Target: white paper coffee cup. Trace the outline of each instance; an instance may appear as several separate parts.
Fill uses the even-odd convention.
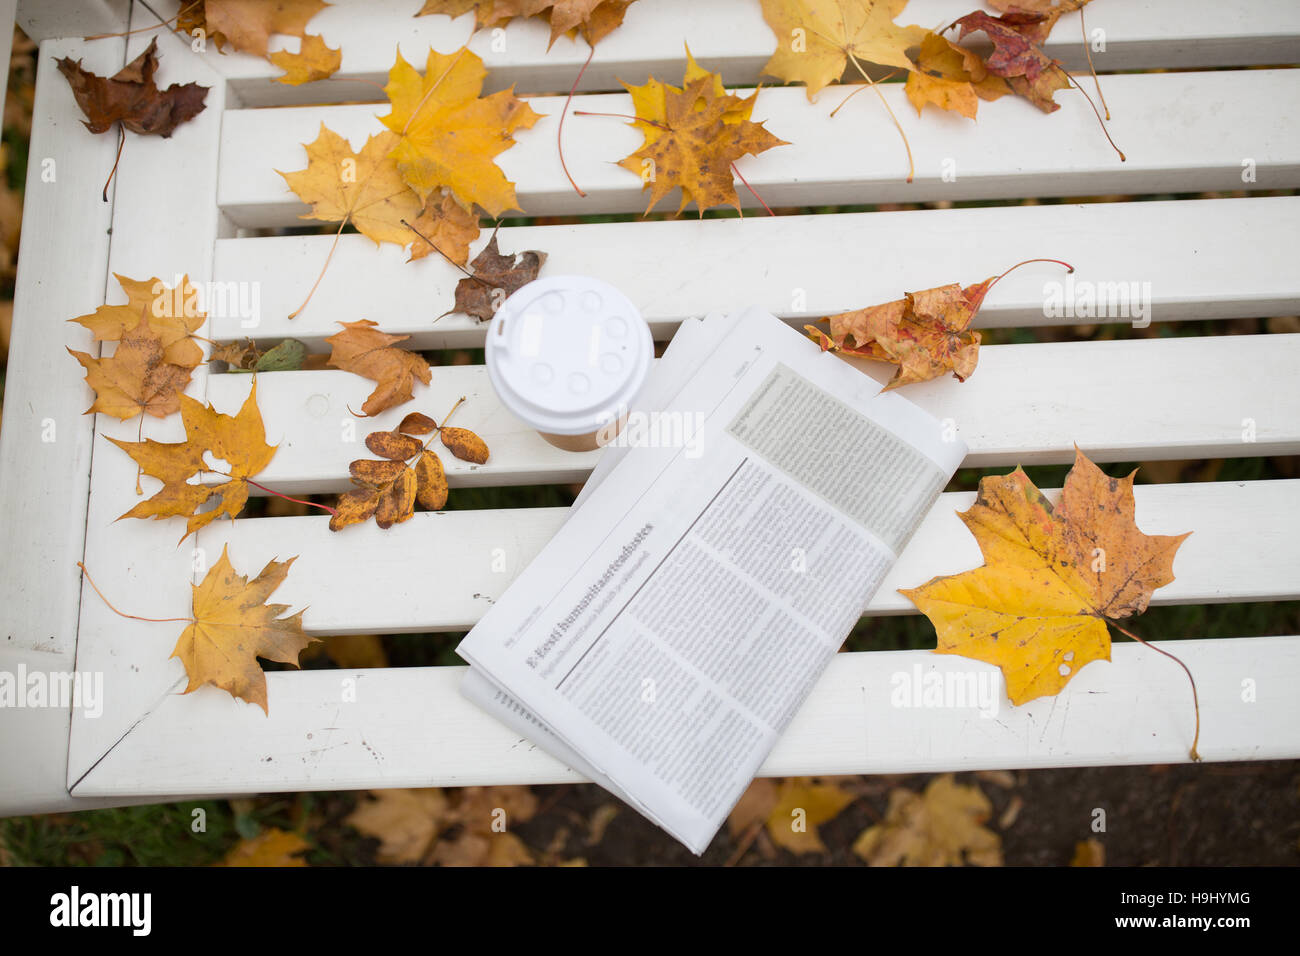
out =
[[[489,378],[504,406],[555,446],[576,451],[593,450],[613,438],[621,427],[630,406],[646,380],[653,357],[653,340],[648,326],[632,302],[611,284],[591,277],[571,275],[535,279],[509,296],[497,311],[489,325],[484,349]]]

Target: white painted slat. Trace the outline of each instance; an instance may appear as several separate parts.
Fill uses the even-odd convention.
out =
[[[542,274],[589,274],[611,281],[636,302],[658,338],[667,339],[683,318],[756,304],[795,323],[900,297],[905,292],[953,281],[976,282],[1024,259],[1048,255],[1074,263],[1078,282],[1149,283],[1153,322],[1288,315],[1300,312],[1300,272],[1293,268],[1300,196],[1131,203],[1066,204],[795,216],[507,227],[497,235],[502,250],[542,249],[549,255]],[[254,328],[235,312],[212,318],[212,336],[218,340],[299,338],[316,350],[329,349],[323,340],[341,329],[337,322],[369,318],[390,334],[411,335],[407,348],[481,348],[487,324],[457,313],[438,318],[451,304],[462,273],[436,255],[410,264],[403,249],[349,234],[341,241],[309,307],[293,321],[288,319],[316,280],[334,237],[292,236],[218,240],[213,274],[218,282],[255,284],[259,291],[260,319]],[[1045,284],[1065,282],[1064,269],[1040,263],[1013,273],[992,289],[974,324],[980,328],[1074,324],[1091,320],[1044,315]],[[470,252],[474,255],[489,239],[484,233]],[[1113,315],[1097,321],[1128,322],[1132,319]]]
[[[168,694],[77,788],[77,793],[102,795],[240,788],[252,792],[336,789],[576,782],[582,778],[458,695],[462,667],[268,673],[270,715],[207,686],[186,697]],[[976,708],[901,708],[890,705],[897,674],[998,675],[989,664],[923,651],[842,653],[835,657],[760,771],[761,776],[907,772],[1186,762],[1194,726],[1190,688],[1182,670],[1155,651],[1128,643],[1113,647],[1113,661],[1088,664],[1059,695],[1014,708],[1001,696],[998,714],[983,718]],[[1201,719],[1200,755],[1211,761],[1300,757],[1300,698],[1290,691],[1300,679],[1300,637],[1165,641],[1197,677]],[[1254,703],[1241,704],[1241,682],[1249,677],[1262,689]],[[344,680],[355,681],[355,702],[342,702]]]
[[[1300,10],[1280,0],[1237,0],[1228,6],[1216,0],[1150,0],[1141,4],[1114,0],[1087,9],[1088,31],[1104,30],[1104,48],[1092,54],[1099,71],[1291,63],[1300,58]],[[681,78],[686,43],[700,62],[721,73],[727,83],[754,84],[778,41],[764,21],[757,1],[641,0],[629,7],[624,25],[601,41],[582,82],[582,90],[619,89],[618,78],[640,84],[649,72],[664,79]],[[423,0],[338,0],[311,20],[309,29],[343,52],[339,81],[293,88],[270,81],[282,72],[265,61],[247,55],[207,56],[229,76],[236,100],[252,106],[320,101],[322,94],[337,102],[375,98],[393,62],[395,45],[408,60],[423,59],[430,46],[445,52],[459,47],[470,37],[473,17],[411,17]],[[567,91],[588,53],[585,42],[560,38],[548,52],[549,29],[538,20],[513,21],[497,38],[489,31],[472,36],[469,47],[485,59],[494,89],[513,83],[522,92]],[[939,29],[978,6],[968,0],[913,0],[897,21]],[[1072,70],[1087,70],[1077,13],[1061,19],[1043,48]],[[179,0],[152,5],[165,17],[175,13]]]
[[[303,624],[313,634],[382,633],[469,630],[562,525],[567,508],[419,512],[410,520],[385,531],[372,524],[330,533],[326,517],[262,518],[217,523],[204,543],[214,561],[224,544],[258,569],[271,559],[298,555],[291,574],[276,592],[276,600],[296,608],[311,605]],[[1300,480],[1270,481],[1138,485],[1135,490],[1139,528],[1152,535],[1194,531],[1179,550],[1174,568],[1176,581],[1156,591],[1153,604],[1187,604],[1300,599]],[[955,513],[969,508],[976,497],[972,491],[942,494],[869,605],[867,614],[917,613],[896,588],[918,586],[934,576],[957,573],[984,563],[976,542]],[[1060,491],[1050,488],[1044,492],[1055,502]],[[1239,547],[1244,539],[1253,543],[1247,551]]]
[[[83,554],[93,421],[82,414],[90,402],[78,379],[80,368],[63,347],[97,353],[88,331],[64,321],[102,300],[113,204],[101,202],[97,191],[112,165],[117,144],[112,136],[92,136],[80,124],[81,114],[53,62],[62,56],[84,57],[84,66],[101,73],[115,73],[123,64],[124,41],[108,41],[87,52],[77,43],[47,40],[40,49],[25,200],[26,214],[19,258],[0,447],[0,494],[9,505],[0,511],[0,671],[13,675],[19,671],[66,672],[73,669],[81,579],[75,564]],[[70,713],[57,708],[25,709],[0,707],[0,816],[52,810],[65,790]],[[42,182],[43,162],[53,160],[56,182]],[[75,243],[76,268],[66,257]]]
[[[37,41],[55,38],[68,38],[70,43],[75,38],[90,35],[121,32],[127,29],[131,0],[22,0],[17,5],[16,20],[27,36]],[[97,41],[103,46],[112,46],[114,53],[120,53],[122,44],[116,38]],[[81,49],[79,45],[76,53],[72,54],[75,60]]]
[[[220,216],[212,200],[223,111],[224,84],[176,35],[159,36],[159,81],[166,83],[196,81],[210,87],[203,111],[169,137],[128,136],[116,180],[116,207],[123,212],[114,217],[109,270],[133,278],[163,277],[170,284],[173,275],[187,273],[195,283],[209,280]],[[177,535],[160,535],[151,522],[115,520],[137,502],[135,463],[104,437],[137,441],[141,423],[97,415],[91,474],[84,560],[99,588],[127,613],[167,617],[188,614],[191,605],[192,545],[176,548]],[[171,686],[180,662],[167,660],[177,636],[160,632],[143,637],[123,626],[124,620],[107,608],[88,583],[82,587],[77,669],[102,672],[108,707],[96,720],[74,713],[69,751],[68,782],[73,784],[131,727],[157,696]],[[143,437],[175,442],[185,436],[179,414],[161,420],[150,418],[143,425]],[[70,358],[56,381],[91,405],[90,391],[80,380],[82,371]],[[187,394],[203,399],[206,385],[206,365],[197,367]],[[128,56],[136,56],[149,41],[147,34],[132,36]],[[68,315],[90,311],[104,300],[102,291]],[[108,301],[125,301],[113,279]],[[86,191],[97,190],[98,177],[80,184]],[[99,201],[93,193],[81,201],[86,205]]]
[[[982,348],[978,370],[963,384],[950,377],[907,387],[906,396],[941,420],[950,419],[970,448],[967,467],[1070,462],[1076,442],[1098,461],[1293,454],[1300,450],[1300,390],[1278,387],[1300,362],[1300,333],[1005,345]],[[453,422],[479,432],[492,450],[489,462],[478,466],[446,456],[449,483],[458,486],[579,481],[594,465],[599,452],[571,453],[553,448],[501,406],[482,366],[434,367],[430,386],[415,385],[415,399],[371,419],[354,419],[347,408],[359,409],[374,383],[350,373],[335,370],[269,373],[259,377],[258,397],[269,441],[280,448],[258,480],[284,493],[330,492],[348,489],[348,462],[369,455],[363,444],[368,431],[392,428],[412,409],[439,419],[462,396],[468,397]],[[248,375],[213,375],[209,377],[209,399],[215,407],[233,415],[249,392]],[[883,384],[894,370],[880,362],[852,361]],[[1245,433],[1253,421],[1254,441]]]
[[[1061,95],[1062,108],[1048,115],[1013,97],[983,106],[977,124],[951,113],[917,119],[898,84],[886,84],[884,94],[906,129],[916,161],[915,182],[906,184],[907,160],[890,118],[872,96],[861,96],[831,119],[832,102],[808,104],[801,88],[763,89],[752,116],[790,144],[739,159],[736,167],[771,207],[886,202],[1300,187],[1300,70],[1246,70],[1214,72],[1118,75],[1107,79],[1106,94],[1114,119],[1108,128],[1129,159],[1122,163],[1104,139],[1091,110],[1077,93]],[[562,97],[537,97],[529,103],[547,118],[516,134],[517,144],[496,158],[504,173],[516,186],[521,207],[529,216],[644,212],[647,200],[639,177],[616,164],[644,142],[632,125],[618,118],[574,116],[566,126],[566,157],[571,173],[588,195],[579,199],[564,175],[555,140]],[[322,122],[360,148],[367,136],[384,129],[376,117],[388,108],[365,105],[230,111],[224,121],[218,202],[235,224],[247,227],[302,225],[297,216],[307,211],[277,172],[305,168],[304,144],[315,140]],[[632,104],[628,94],[596,94],[575,98],[575,109],[628,114]],[[1242,182],[1243,161],[1254,161],[1255,181]],[[737,192],[743,206],[758,205],[742,185]],[[675,202],[671,193],[660,207],[671,212]]]

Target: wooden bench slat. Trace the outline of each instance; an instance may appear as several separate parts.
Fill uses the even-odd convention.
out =
[[[906,129],[917,164],[915,182],[906,184],[907,162],[899,136],[881,105],[864,95],[832,119],[830,104],[809,105],[801,88],[766,88],[756,101],[753,117],[790,144],[739,159],[736,167],[771,207],[906,201],[995,199],[1009,197],[1292,188],[1300,185],[1300,70],[1246,70],[1214,72],[1117,75],[1106,80],[1113,138],[1131,155],[1122,163],[1105,140],[1090,109],[1078,95],[1062,94],[1063,108],[1046,116],[1025,102],[1007,98],[983,107],[977,124],[954,114],[916,118],[898,84],[886,85],[884,94]],[[588,196],[579,200],[565,176],[555,141],[562,97],[540,97],[530,105],[550,118],[516,134],[517,144],[497,157],[499,166],[516,186],[520,204],[527,215],[571,215],[644,212],[647,200],[640,178],[616,164],[644,141],[631,123],[611,117],[572,117],[566,128],[565,155],[571,172]],[[315,140],[322,122],[360,148],[368,136],[385,128],[375,118],[388,110],[367,105],[227,111],[224,119],[217,203],[233,223],[247,227],[302,225],[297,217],[308,210],[275,170],[292,171],[306,167],[304,144]],[[574,108],[602,112],[629,113],[628,94],[597,94],[575,98]],[[1243,182],[1243,161],[1254,161],[1254,182]],[[737,195],[746,207],[758,204],[742,185]],[[671,193],[659,206],[670,213],[676,204]],[[953,164],[945,182],[945,163]]]
[[[456,689],[464,667],[437,667],[366,671],[315,671],[268,674],[270,715],[210,687],[166,697],[76,786],[74,794],[211,793],[576,782],[582,778],[463,698]],[[1183,671],[1154,650],[1127,643],[1113,647],[1113,660],[1085,666],[1060,694],[1013,708],[1003,699],[996,717],[982,717],[976,708],[904,708],[891,705],[892,690],[913,674],[996,675],[991,665],[926,651],[838,653],[760,770],[761,776],[881,773],[1187,762],[1193,727],[1192,697]],[[1300,680],[1300,636],[1167,642],[1198,678],[1201,724],[1200,755],[1211,761],[1300,757],[1300,697],[1287,691]],[[1243,706],[1242,681],[1249,678],[1274,690]],[[344,679],[355,680],[356,702],[342,702]]]
[[[543,274],[593,274],[613,283],[639,305],[658,339],[667,339],[683,318],[754,303],[795,323],[900,297],[902,293],[951,281],[976,282],[1023,259],[1048,255],[1074,263],[1080,282],[1149,282],[1154,322],[1285,315],[1300,313],[1300,279],[1290,242],[1300,215],[1300,196],[1127,203],[1064,204],[842,214],[515,227],[502,228],[497,239],[502,250],[542,249],[548,255]],[[342,238],[310,306],[293,320],[288,319],[317,279],[334,237],[294,236],[218,240],[213,274],[218,283],[257,283],[261,313],[255,327],[233,307],[212,318],[210,335],[218,340],[298,338],[320,351],[340,321],[370,318],[388,333],[410,335],[409,349],[482,347],[487,324],[462,314],[439,315],[452,305],[461,272],[436,255],[410,264],[403,249],[351,234]],[[993,288],[974,324],[980,328],[1077,324],[1094,319],[1043,314],[1045,284],[1065,281],[1063,269],[1045,264],[1017,271]],[[1117,313],[1094,321],[1131,322]],[[471,256],[488,243],[487,232],[474,245]]]
[[[907,396],[941,420],[950,419],[971,450],[967,467],[1069,462],[1076,442],[1096,461],[1293,454],[1300,449],[1300,390],[1278,388],[1300,362],[1300,333],[1005,345],[982,348],[978,370],[964,384],[949,378],[907,387]],[[369,431],[392,428],[412,409],[440,418],[462,395],[468,400],[456,413],[456,424],[479,431],[492,451],[487,465],[475,465],[446,456],[448,480],[454,486],[581,481],[600,454],[558,451],[503,409],[482,366],[435,366],[430,387],[417,384],[415,400],[370,419],[354,419],[347,408],[359,410],[374,383],[350,373],[332,370],[264,374],[258,378],[258,400],[270,442],[280,448],[258,480],[288,494],[346,490],[349,461],[369,455],[362,442]],[[249,392],[247,375],[211,375],[208,400],[218,409],[233,415]],[[883,383],[892,372],[891,366],[859,360],[860,367]],[[1243,433],[1253,419],[1254,441]]]
[[[203,532],[201,545],[214,561],[225,544],[248,567],[261,567],[270,559],[299,555],[291,575],[276,593],[276,602],[311,607],[303,622],[314,635],[469,630],[561,526],[569,510],[561,508],[421,512],[386,531],[370,525],[329,532],[327,517],[264,518],[215,523]],[[1153,535],[1195,531],[1180,548],[1175,565],[1176,581],[1155,592],[1154,605],[1300,599],[1300,508],[1300,480],[1267,481],[1138,485],[1135,490],[1140,529]],[[918,586],[934,576],[957,573],[984,563],[976,542],[955,514],[974,503],[974,492],[942,494],[868,607],[867,614],[915,613],[915,608],[895,588]],[[1255,542],[1248,552],[1236,548],[1243,537]],[[1059,490],[1045,490],[1054,502]]]
[[[1105,48],[1092,54],[1098,71],[1294,63],[1300,44],[1300,14],[1293,5],[1270,0],[1238,0],[1228,6],[1214,0],[1165,0],[1161,2],[1100,4],[1087,9],[1088,31],[1104,30]],[[250,107],[315,101],[325,94],[337,102],[374,99],[378,94],[372,83],[384,84],[398,45],[406,59],[422,63],[430,46],[445,52],[460,47],[470,35],[472,18],[413,17],[423,0],[343,0],[314,16],[308,28],[342,51],[342,67],[329,86],[288,87],[270,80],[282,71],[257,57],[206,54],[229,78],[232,95]],[[582,90],[619,89],[618,78],[639,84],[651,72],[663,80],[681,77],[684,42],[698,59],[731,84],[755,84],[777,41],[756,3],[701,3],[697,0],[644,0],[629,7],[624,25],[601,41],[580,85]],[[560,38],[548,52],[549,29],[537,20],[514,21],[496,38],[489,30],[473,36],[469,46],[485,60],[494,89],[514,83],[521,92],[564,91],[570,87],[589,50],[584,42]],[[939,29],[973,9],[969,0],[912,0],[897,21]],[[1071,70],[1088,70],[1077,13],[1064,16],[1043,46]],[[165,17],[175,13],[179,0],[166,0],[155,8]]]

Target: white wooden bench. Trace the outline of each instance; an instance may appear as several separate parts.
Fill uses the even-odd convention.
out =
[[[50,708],[0,709],[0,814],[243,792],[572,781],[576,775],[460,698],[460,667],[269,673],[270,715],[209,686],[186,696],[182,667],[169,657],[181,626],[122,620],[85,585],[75,562],[84,559],[104,593],[134,615],[188,615],[194,546],[212,561],[227,542],[238,570],[253,574],[271,557],[300,556],[274,600],[308,608],[304,624],[317,635],[467,630],[561,523],[562,509],[426,512],[384,533],[371,525],[330,534],[325,516],[218,521],[177,549],[180,523],[114,520],[135,503],[135,465],[104,438],[136,439],[137,423],[84,415],[90,394],[64,345],[96,353],[88,333],[64,320],[123,299],[111,275],[261,283],[260,341],[295,336],[318,348],[340,320],[371,319],[420,348],[480,346],[484,328],[461,315],[432,321],[450,302],[458,273],[434,257],[409,265],[400,250],[348,234],[307,312],[287,321],[325,259],[329,235],[254,236],[263,227],[298,226],[303,207],[275,171],[299,169],[322,121],[360,146],[387,105],[373,103],[398,45],[412,63],[465,42],[469,19],[411,18],[420,0],[340,0],[310,24],[344,55],[340,82],[285,88],[262,59],[191,51],[181,37],[159,33],[162,81],[209,85],[206,110],[168,139],[129,136],[109,204],[98,195],[117,148],[113,135],[90,136],[53,59],[67,55],[106,75],[141,51],[153,33],[88,42],[67,37],[148,26],[176,12],[177,0],[21,3],[18,21],[42,43],[0,458],[0,670],[103,672],[103,716]],[[757,304],[796,323],[952,281],[975,282],[1025,258],[1049,255],[1073,262],[1078,278],[1151,282],[1156,324],[1300,313],[1300,197],[1284,194],[1300,185],[1300,70],[1244,68],[1300,62],[1300,6],[1280,0],[1096,0],[1087,25],[1106,32],[1099,70],[1172,69],[1102,76],[1122,165],[1076,92],[1049,116],[1014,98],[983,106],[977,124],[951,114],[916,116],[896,85],[884,92],[906,128],[918,166],[910,186],[895,129],[869,95],[828,117],[844,93],[830,88],[809,106],[802,87],[765,87],[753,115],[790,144],[737,164],[771,207],[1239,191],[1274,193],[1243,198],[1016,205],[720,219],[503,227],[503,250],[545,249],[547,272],[585,272],[612,281],[640,305],[661,340],[685,317]],[[1121,329],[1115,340],[989,346],[968,383],[948,379],[906,389],[906,396],[958,426],[974,467],[1070,462],[1075,442],[1098,461],[1289,455],[1300,452],[1300,334],[1138,338]],[[840,653],[763,769],[769,776],[1185,761],[1193,713],[1183,672],[1142,646],[1119,644],[1112,662],[1087,666],[1061,694],[984,719],[973,711],[891,708],[890,676],[915,666],[941,672],[985,665],[925,651]],[[1192,532],[1155,604],[1268,601],[1300,598],[1300,480],[1139,485],[1137,522],[1146,533]],[[684,46],[729,84],[754,84],[774,42],[755,1],[641,0],[597,50],[574,108],[627,113],[630,101],[614,80],[681,79]],[[1300,636],[1179,641],[1177,649],[1199,681],[1205,760],[1300,757]],[[613,164],[640,145],[640,135],[616,118],[568,117],[567,164],[588,195],[580,200],[563,176],[555,145],[562,95],[532,101],[547,116],[498,159],[528,215],[640,214],[645,202],[638,179]],[[338,370],[260,375],[257,395],[277,455],[259,480],[287,494],[341,491],[369,422],[344,442],[343,424],[371,388],[363,379]],[[487,466],[449,465],[452,486],[577,482],[598,458],[551,448],[499,407],[481,366],[435,367],[431,386],[374,424],[387,428],[413,407],[435,415],[466,394],[457,422],[485,436],[493,454]],[[915,612],[894,589],[979,565],[978,548],[955,515],[973,496],[945,493],[870,607],[872,615]],[[567,90],[588,50],[563,38],[547,53],[544,24],[513,22],[500,52],[483,33],[470,42],[489,67],[489,84],[529,94]],[[1043,274],[1024,268],[997,286],[977,322],[986,328],[1077,323],[1043,316]],[[250,378],[197,369],[189,393],[232,413],[247,394]],[[902,20],[937,27],[970,10],[971,0],[913,0]],[[1047,49],[1074,71],[1085,67],[1076,14],[1056,27]],[[236,319],[212,319],[203,334],[227,342],[249,333]],[[172,442],[184,435],[178,417],[145,423],[145,436]],[[357,678],[358,701],[341,703],[342,677]],[[505,549],[507,570],[493,570],[493,549]]]

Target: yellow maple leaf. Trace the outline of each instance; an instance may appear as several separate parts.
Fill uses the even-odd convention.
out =
[[[976,503],[960,516],[979,544],[986,562],[982,567],[932,580],[917,588],[900,589],[933,623],[939,638],[936,652],[970,657],[997,665],[1005,677],[1008,695],[1014,705],[1059,692],[1080,669],[1093,660],[1109,660],[1111,643],[1106,624],[1145,611],[1154,589],[1173,581],[1172,560],[1186,535],[1146,535],[1136,528],[1132,474],[1120,479],[1108,477],[1076,447],[1076,458],[1055,508],[1019,468],[1009,475],[981,478]]]
[[[188,396],[180,395],[180,409],[186,432],[186,441],[166,444],[148,438],[137,443],[108,438],[138,463],[142,472],[162,481],[164,486],[148,500],[139,503],[119,518],[163,518],[175,516],[188,516],[187,529],[181,540],[223,515],[233,518],[243,509],[248,497],[248,479],[263,470],[274,455],[277,447],[266,445],[264,425],[256,401],[256,382],[254,378],[249,394],[239,412],[233,416],[226,415]],[[189,480],[207,469],[203,459],[206,453],[227,463],[230,481],[215,485],[191,484]],[[220,499],[217,507],[199,513],[196,509],[214,497]]]
[[[297,666],[300,651],[317,639],[306,634],[301,621],[306,608],[288,617],[280,617],[290,606],[265,603],[272,592],[283,582],[296,556],[282,562],[271,559],[253,581],[235,571],[228,557],[228,546],[224,546],[221,557],[193,590],[193,618],[178,640],[171,656],[180,659],[188,676],[187,694],[210,682],[231,695],[257,705],[269,714],[265,675],[257,661],[258,657]]]
[[[380,119],[400,140],[390,152],[405,182],[413,188],[423,204],[435,190],[446,186],[467,211],[476,203],[494,218],[519,207],[513,185],[495,163],[495,157],[514,144],[513,132],[533,126],[540,117],[526,102],[514,96],[512,87],[484,97],[479,97],[486,74],[481,58],[466,47],[447,55],[430,49],[423,76],[398,53],[385,88],[393,111]]]
[[[761,0],[763,16],[777,38],[777,47],[762,71],[790,82],[804,82],[810,102],[826,86],[839,80],[850,61],[859,67],[867,62],[909,70],[916,68],[907,51],[921,45],[928,31],[918,26],[901,26],[893,22],[906,6],[907,0]]]
[[[983,826],[993,810],[990,802],[977,787],[956,784],[951,773],[932,779],[922,796],[902,787],[891,791],[888,808],[884,821],[865,830],[854,843],[853,851],[873,866],[1002,866],[1001,837]]]
[[[746,154],[753,155],[786,143],[750,119],[758,90],[745,99],[726,92],[719,75],[701,68],[688,50],[682,89],[652,78],[641,86],[624,85],[632,97],[636,117],[632,124],[644,134],[644,145],[618,164],[642,177],[644,189],[651,189],[647,212],[674,188],[681,187],[682,197],[678,212],[693,200],[702,217],[704,210],[721,204],[740,208],[734,185],[733,162]]]
[[[415,237],[402,220],[413,220],[420,214],[422,202],[403,180],[390,154],[399,139],[394,133],[386,132],[370,136],[360,152],[355,154],[348,141],[322,124],[317,139],[310,144],[304,144],[308,157],[308,168],[288,173],[277,170],[294,192],[313,208],[300,218],[337,222],[351,222],[357,230],[377,243],[390,242],[404,246]]]
[[[298,85],[327,78],[335,73],[341,66],[341,49],[330,49],[321,36],[308,34],[303,37],[298,52],[278,51],[268,56],[269,61],[286,72],[284,76],[276,77],[276,81],[288,85]]]

